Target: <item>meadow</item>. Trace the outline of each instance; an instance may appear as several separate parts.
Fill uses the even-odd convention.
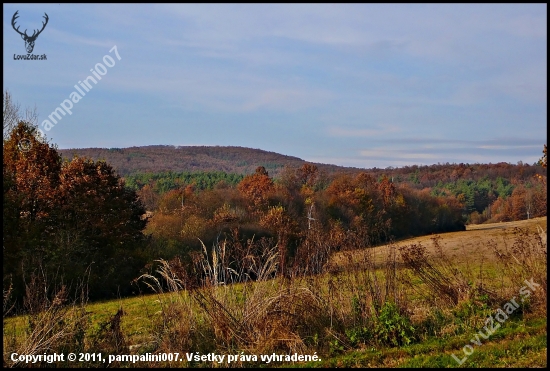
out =
[[[31,355],[81,353],[102,354],[102,358],[54,362],[57,367],[289,367],[546,367],[547,363],[547,298],[546,217],[516,222],[472,225],[465,231],[418,237],[371,248],[340,251],[332,255],[320,275],[278,276],[277,246],[264,246],[262,256],[252,258],[238,271],[226,261],[231,244],[225,240],[213,246],[203,246],[202,255],[195,256],[195,265],[205,279],[198,286],[177,260],[159,261],[155,272],[138,278],[152,290],[135,297],[103,302],[88,303],[84,284],[81,299],[69,301],[62,286],[51,295],[43,295],[45,282],[29,281],[26,301],[33,310],[25,316],[3,315],[3,362],[5,367],[52,367],[44,360],[31,364],[13,360],[12,353]],[[121,358],[104,362],[109,355],[136,355],[137,363]],[[8,312],[9,290],[4,292],[4,313]],[[151,355],[164,354],[160,359],[151,360]]]

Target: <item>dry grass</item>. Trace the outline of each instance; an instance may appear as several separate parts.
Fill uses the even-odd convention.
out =
[[[195,257],[195,265],[204,276],[203,285],[186,291],[186,274],[178,274],[177,263],[162,261],[156,275],[145,275],[141,277],[157,292],[161,307],[155,327],[153,346],[154,351],[177,352],[186,349],[202,352],[261,354],[276,352],[304,353],[307,349],[304,339],[311,335],[312,330],[324,327],[323,319],[327,317],[322,315],[324,308],[320,298],[306,286],[283,278],[274,278],[278,268],[278,249],[276,245],[264,251],[261,256],[247,260],[248,265],[242,265],[239,273],[228,265],[226,253],[227,243],[221,243],[214,246],[210,253],[203,244],[203,255]],[[163,295],[167,292],[172,292],[169,296]],[[250,276],[256,277],[253,282]]]
[[[474,225],[467,225],[467,231],[443,233],[439,242],[447,257],[459,266],[472,265],[477,265],[482,262],[488,263],[498,261],[493,251],[493,247],[495,243],[497,248],[505,248],[514,238],[514,228],[523,228],[531,232],[534,239],[539,227],[543,228],[546,232],[547,224],[547,216],[528,220],[512,222]],[[388,252],[391,245],[397,249],[414,244],[425,246],[428,254],[437,254],[437,248],[432,240],[435,235],[427,235],[399,241],[392,244],[374,247],[374,252],[368,252],[374,255],[375,263],[381,264]],[[329,266],[340,271],[348,269],[350,258],[344,253],[337,253],[330,259]],[[355,260],[359,262],[364,259],[362,255],[366,253],[366,250],[355,250]],[[402,263],[398,258],[398,263]]]
[[[32,274],[26,285],[26,294],[24,298],[24,305],[28,314],[25,319],[25,330],[23,335],[15,326],[6,326],[6,315],[9,311],[4,313],[3,339],[4,343],[3,361],[4,367],[18,367],[26,365],[18,360],[12,361],[9,355],[13,352],[25,355],[34,355],[58,353],[68,349],[72,351],[82,351],[84,347],[84,333],[88,325],[88,314],[85,309],[86,300],[83,295],[80,300],[68,301],[68,288],[63,285],[56,289],[49,295],[50,286],[46,277],[40,274]],[[9,288],[4,294],[4,300],[9,300]],[[45,365],[46,361],[38,364]]]
[[[9,351],[34,353],[72,350],[79,345],[84,352],[103,351],[109,354],[136,354],[166,352],[191,352],[225,354],[290,354],[318,354],[325,358],[360,349],[380,349],[418,343],[434,338],[451,340],[457,336],[468,336],[482,328],[494,307],[516,295],[523,280],[531,278],[543,287],[522,308],[522,314],[546,318],[546,246],[536,227],[544,225],[546,217],[527,221],[475,227],[468,231],[421,237],[379,247],[341,252],[333,256],[325,274],[291,277],[277,276],[279,260],[278,246],[265,243],[257,246],[262,253],[241,259],[240,264],[230,260],[228,252],[234,247],[229,240],[202,251],[194,260],[194,276],[177,258],[169,262],[160,260],[156,273],[140,277],[157,294],[141,298],[144,310],[138,316],[128,314],[129,301],[117,301],[116,312],[105,319],[84,339],[77,337],[77,331],[87,327],[63,305],[63,290],[49,300],[38,295],[37,290],[29,293],[28,305],[37,315],[28,317],[27,335],[4,339],[4,365]],[[221,366],[216,364],[186,362],[134,364],[141,367]],[[130,323],[141,322],[139,343],[125,331]],[[253,366],[252,362],[235,362],[229,366]],[[88,318],[89,311],[84,310],[80,318]],[[150,300],[155,300],[155,310],[151,311]],[[62,322],[65,327],[54,327]]]

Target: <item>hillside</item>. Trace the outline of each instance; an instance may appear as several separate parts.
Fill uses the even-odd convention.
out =
[[[63,158],[70,159],[75,155],[108,162],[122,177],[143,173],[180,172],[220,172],[239,174],[252,174],[258,166],[263,166],[273,178],[277,178],[284,167],[299,168],[308,162],[300,158],[252,148],[229,146],[182,146],[154,145],[123,148],[99,148],[63,149],[59,150]],[[484,179],[494,180],[501,178],[509,180],[529,181],[538,173],[546,177],[547,170],[540,165],[523,163],[513,164],[502,162],[494,164],[457,164],[441,163],[430,165],[415,165],[396,168],[390,167],[384,169],[378,168],[365,169],[327,164],[314,163],[320,171],[328,175],[340,173],[356,174],[365,170],[377,178],[383,175],[390,177],[394,183],[406,183],[410,186],[419,189],[437,186],[439,182],[445,183],[466,180],[478,181]]]
[[[262,150],[242,147],[226,146],[177,146],[156,145],[149,146],[122,148],[95,148],[73,149],[61,149],[60,152],[64,158],[70,159],[74,155],[91,158],[95,160],[104,160],[111,164],[121,176],[148,172],[155,173],[167,171],[179,172],[190,171],[221,171],[229,173],[246,174],[253,173],[258,166],[264,166],[272,176],[276,176],[285,166],[296,167],[302,166],[306,161],[299,158]],[[349,170],[354,171],[359,169],[347,168],[334,165],[316,164],[321,169],[329,172]]]

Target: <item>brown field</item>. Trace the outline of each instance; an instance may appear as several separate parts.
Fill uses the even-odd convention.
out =
[[[528,220],[474,225],[467,225],[467,231],[453,232],[416,237],[398,241],[393,244],[374,247],[377,264],[384,261],[388,253],[388,246],[394,246],[398,248],[414,244],[420,244],[426,247],[429,253],[435,254],[433,238],[437,236],[441,237],[439,242],[446,256],[460,265],[470,265],[494,261],[495,257],[492,246],[502,249],[510,248],[515,241],[514,234],[515,228],[526,228],[531,232],[538,233],[538,226],[547,231],[547,217],[540,217]],[[329,265],[342,271],[349,260],[347,256],[342,256],[350,252],[335,254]],[[364,249],[352,252],[357,260],[362,260]],[[396,258],[400,260],[399,253]]]

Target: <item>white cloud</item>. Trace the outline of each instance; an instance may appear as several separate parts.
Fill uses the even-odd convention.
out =
[[[475,148],[494,150],[501,150],[520,149],[535,149],[540,148],[540,145],[480,145]]]
[[[335,126],[329,127],[327,130],[328,135],[332,136],[343,137],[375,137],[385,135],[385,134],[396,133],[400,131],[398,127],[391,125],[381,125],[377,128],[354,128]]]
[[[397,158],[406,160],[413,159],[436,159],[439,157],[435,154],[431,153],[409,153],[411,152],[404,153],[401,149],[401,151],[389,148],[378,148],[376,149],[366,150],[362,150],[358,153],[362,156],[372,158]]]

